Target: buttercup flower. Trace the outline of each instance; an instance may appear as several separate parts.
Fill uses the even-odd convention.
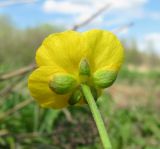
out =
[[[38,67],[30,76],[28,81],[28,85],[31,95],[39,102],[42,107],[57,108],[61,108],[65,107],[69,105],[74,105],[81,104],[85,103],[85,99],[82,93],[81,88],[81,84],[83,83],[87,84],[90,88],[92,93],[95,98],[100,94],[101,90],[110,86],[115,80],[119,69],[123,61],[123,50],[122,46],[120,42],[114,34],[108,31],[100,30],[91,30],[86,32],[81,33],[74,31],[67,31],[60,33],[53,34],[49,36],[45,39],[40,47],[37,51],[36,56],[36,62]]]

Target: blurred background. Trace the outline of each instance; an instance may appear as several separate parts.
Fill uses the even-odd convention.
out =
[[[34,101],[30,95],[27,86],[27,77],[34,68],[34,59],[36,50],[39,46],[44,38],[51,33],[63,31],[69,29],[74,29],[80,31],[85,31],[93,28],[110,30],[116,34],[122,42],[125,48],[125,61],[117,79],[113,86],[107,89],[97,103],[104,119],[114,149],[160,149],[160,50],[160,1],[158,0],[69,0],[0,0],[0,149],[94,149],[102,149],[101,143],[93,120],[90,112],[87,106],[79,107],[71,107],[61,110],[42,109]]]

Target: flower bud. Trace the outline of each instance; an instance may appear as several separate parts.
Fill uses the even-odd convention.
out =
[[[106,88],[112,85],[114,81],[115,81],[117,76],[117,72],[115,71],[107,70],[109,71],[105,70],[98,70],[100,71],[96,71],[93,75],[93,79],[94,85],[100,88]]]
[[[53,81],[52,79],[49,83],[49,86],[52,90],[58,94],[65,94],[69,92],[75,87],[76,83],[76,81],[74,77],[68,74],[56,74],[55,76],[54,74]]]
[[[71,96],[68,102],[69,102],[70,105],[73,105],[79,102],[83,95],[82,94],[81,90],[79,89],[78,89],[74,91]]]
[[[79,65],[79,75],[84,76],[90,76],[90,68],[88,60],[86,58],[82,58]]]

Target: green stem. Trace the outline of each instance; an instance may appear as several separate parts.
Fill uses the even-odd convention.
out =
[[[97,126],[98,131],[103,145],[104,147],[104,149],[110,149],[112,148],[109,139],[107,132],[105,128],[105,126],[100,113],[98,109],[95,101],[93,97],[89,87],[87,85],[83,84],[81,85],[83,93],[86,99],[92,113],[94,119]]]

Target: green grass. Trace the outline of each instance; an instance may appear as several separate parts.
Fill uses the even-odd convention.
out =
[[[157,80],[160,79],[160,69],[159,71],[157,70],[149,70],[146,72],[140,72],[137,70],[132,70],[132,71],[127,68],[128,67],[123,67],[120,72],[118,76],[119,81],[120,80],[132,81],[136,82],[135,83],[141,80],[148,79],[150,80],[151,79]]]
[[[61,149],[65,148],[82,149],[100,149],[102,148],[98,133],[96,129],[95,125],[90,112],[87,106],[79,107],[71,107],[67,108],[71,116],[69,119],[65,112],[61,110],[43,109],[39,107],[35,102],[34,102],[17,111],[6,116],[0,120],[0,149],[16,149],[17,145],[21,149],[45,149]],[[156,99],[152,100],[150,97],[142,100],[147,100],[146,104],[142,105],[136,105],[122,107],[118,106],[113,97],[108,92],[105,94],[98,100],[98,105],[101,112],[105,120],[107,129],[114,149],[160,149],[160,122],[159,115],[160,111],[159,108],[155,107],[155,103]],[[126,83],[127,81],[128,85],[137,84],[144,87],[147,79],[147,83],[151,81],[152,83],[151,88],[159,86],[157,83],[160,73],[158,72],[141,73],[137,72],[132,72],[123,68],[115,85]],[[4,113],[20,103],[31,98],[26,87],[26,78],[23,79],[25,80],[21,80],[21,86],[15,88],[11,93],[4,96],[0,98],[1,102],[0,114]],[[0,88],[3,88],[8,85],[9,81],[3,83]],[[5,130],[6,134],[2,134]]]

